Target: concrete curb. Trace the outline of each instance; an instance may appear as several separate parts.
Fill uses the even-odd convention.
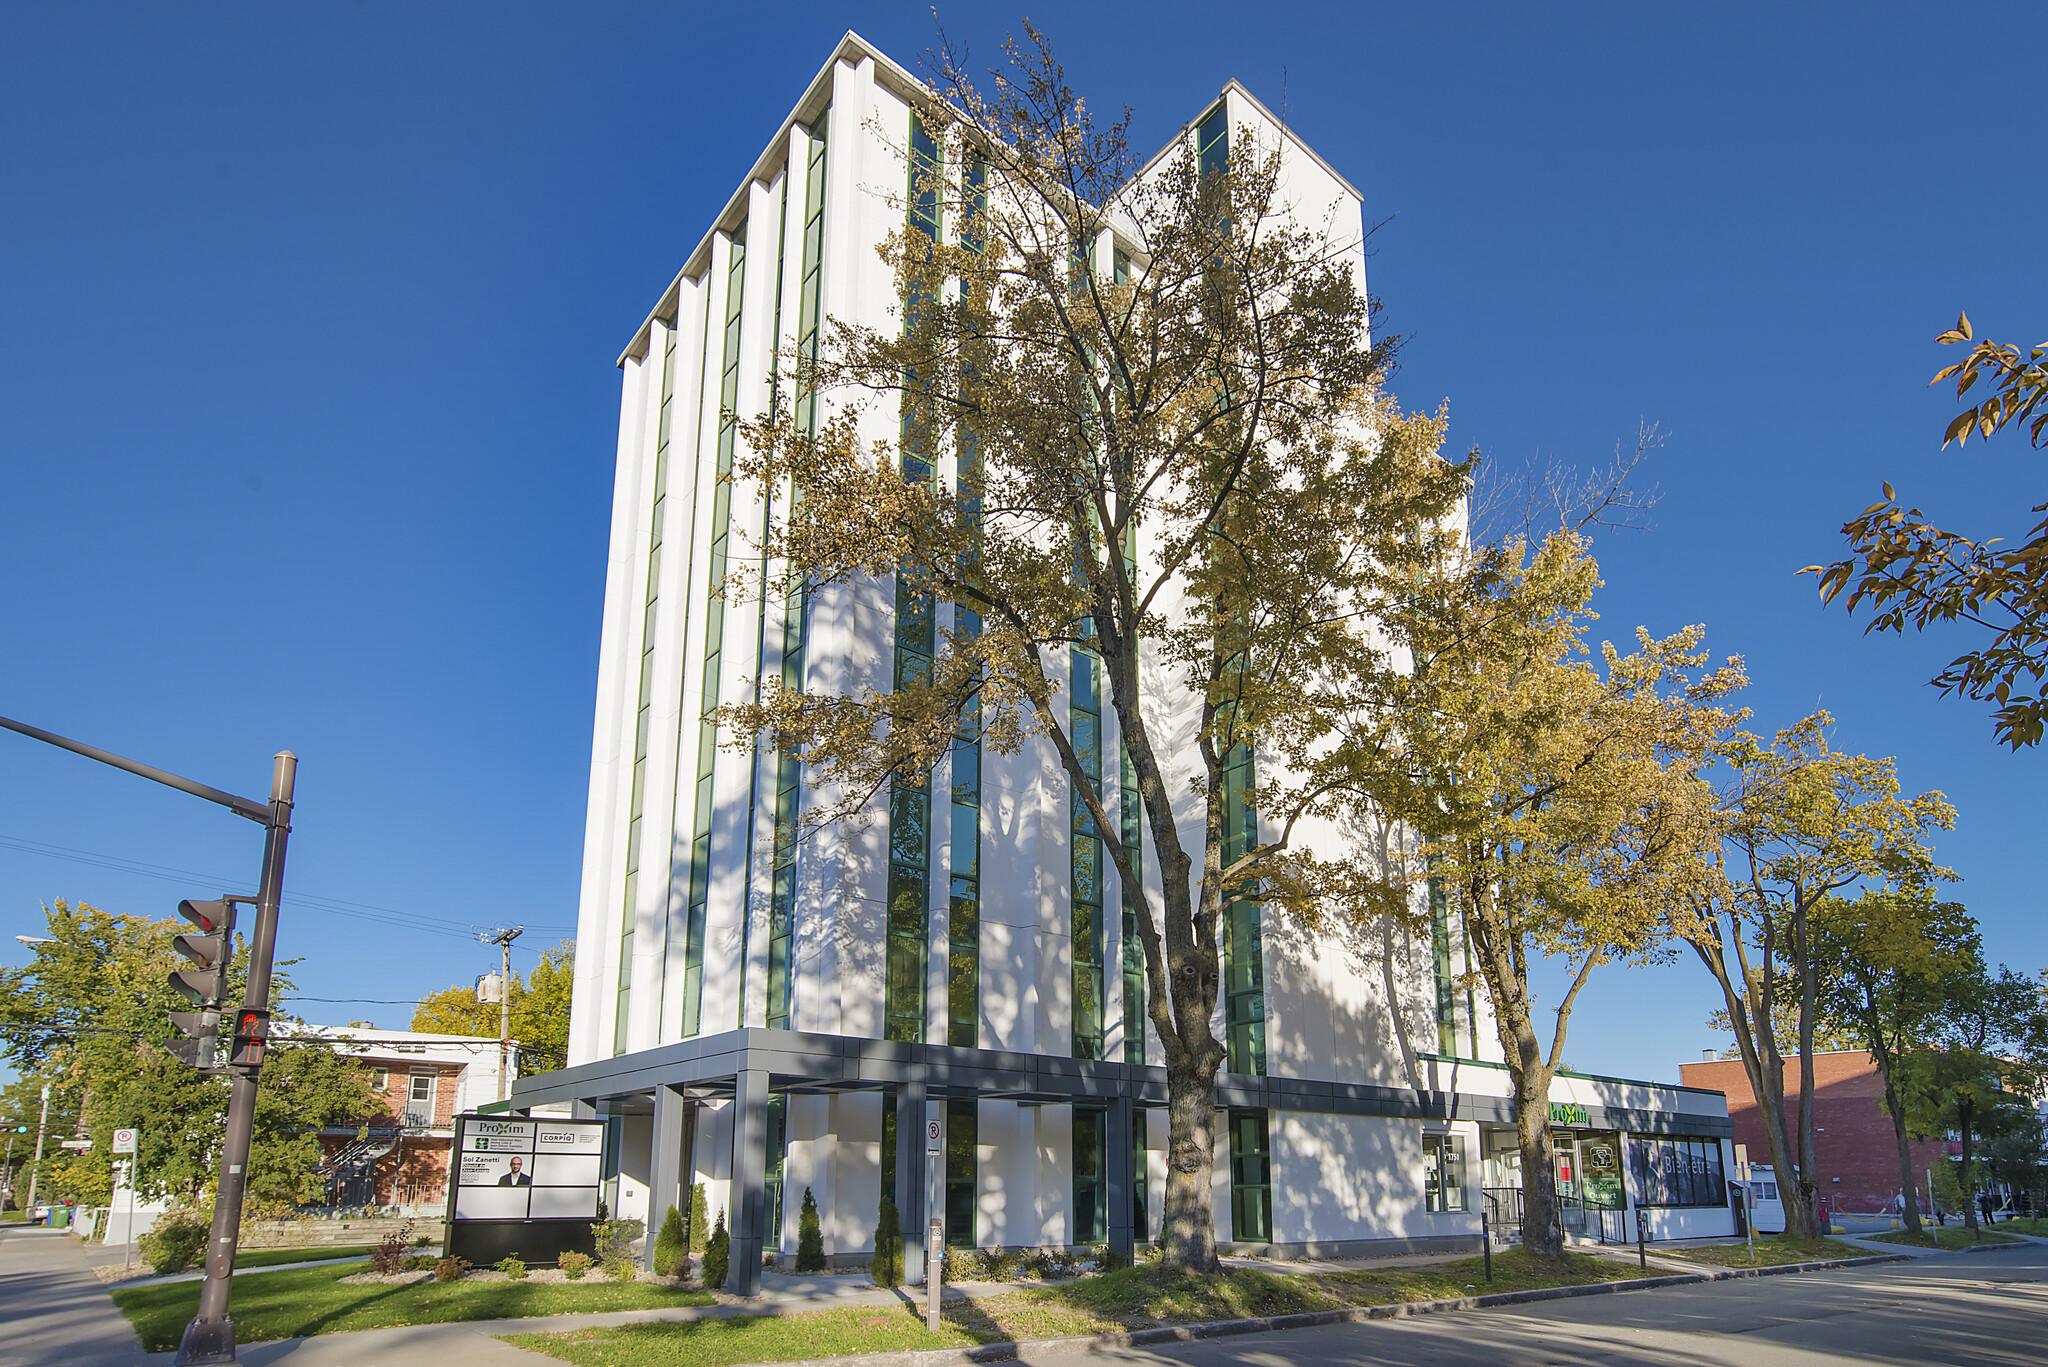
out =
[[[1054,1355],[1087,1353],[1102,1349],[1136,1347],[1496,1307],[1662,1287],[1910,1261],[1909,1253],[1862,1258],[1734,1269],[1711,1268],[1701,1272],[1419,1302],[1397,1303],[1278,1316],[1162,1327],[1123,1333],[995,1343],[971,1347],[857,1355],[859,1367],[947,1367],[1012,1360],[1025,1354]],[[746,1367],[843,1367],[851,1359],[843,1357],[751,1364]]]

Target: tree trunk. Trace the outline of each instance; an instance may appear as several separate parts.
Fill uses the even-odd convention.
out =
[[[1960,1110],[1958,1128],[1960,1136],[1961,1159],[1958,1186],[1962,1193],[1965,1225],[1974,1238],[1981,1231],[1972,1165],[1973,1149],[1972,1123],[1973,1119],[1970,1108],[1966,1106]]]
[[[1215,1154],[1215,1064],[1203,1068],[1198,1061],[1188,1060],[1168,1067],[1169,1143],[1161,1237],[1162,1259],[1170,1265],[1206,1272],[1218,1270],[1213,1207],[1212,1173]]]
[[[1903,1106],[1897,1092],[1890,1068],[1886,1066],[1883,1057],[1879,1055],[1879,1064],[1886,1105],[1892,1119],[1901,1174],[1905,1229],[1916,1234],[1922,1230],[1922,1223],[1917,1202],[1917,1189],[1912,1167],[1909,1137],[1904,1117]]]
[[[1773,1035],[1767,999],[1752,1012],[1752,1001],[1746,991],[1738,992],[1730,975],[1720,941],[1701,938],[1688,941],[1721,986],[1731,1025],[1735,1028],[1740,1055],[1751,1085],[1786,1216],[1786,1238],[1808,1241],[1818,1237],[1812,1207],[1791,1177],[1795,1165],[1784,1114],[1783,1063]]]
[[[1554,1151],[1551,1143],[1548,1111],[1550,1075],[1540,1061],[1516,1071],[1515,1082],[1518,1138],[1523,1174],[1523,1215],[1521,1232],[1523,1247],[1532,1253],[1558,1256],[1565,1250],[1557,1195]],[[1534,1035],[1529,1033],[1529,1044],[1534,1048]]]
[[[1801,1237],[1817,1238],[1825,1232],[1818,1217],[1818,1174],[1814,1108],[1813,1028],[1817,1007],[1817,974],[1809,947],[1805,892],[1794,890],[1794,946],[1797,959],[1801,994],[1799,1021],[1800,1086],[1798,1107],[1799,1189],[1801,1200],[1814,1232]],[[1782,1169],[1779,1174],[1781,1192],[1784,1185]]]

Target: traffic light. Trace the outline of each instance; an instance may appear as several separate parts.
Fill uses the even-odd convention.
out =
[[[227,995],[227,972],[233,945],[234,904],[227,900],[200,902],[187,900],[179,903],[177,911],[201,933],[175,935],[173,947],[197,966],[196,970],[172,971],[167,978],[171,987],[204,1012],[217,1008]]]
[[[267,1033],[268,1011],[252,1008],[241,1008],[234,1013],[234,1033],[230,1064],[235,1067],[259,1068],[261,1064]]]
[[[166,1047],[173,1056],[193,1068],[210,1072],[219,1071],[219,1012],[210,1010],[199,1012],[172,1012],[169,1017],[173,1027],[185,1037],[170,1040]]]

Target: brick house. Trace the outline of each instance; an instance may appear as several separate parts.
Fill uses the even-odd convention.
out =
[[[456,1115],[499,1100],[500,1045],[495,1039],[381,1030],[358,1026],[335,1027],[299,1026],[296,1031],[335,1040],[337,1049],[364,1060],[373,1070],[378,1109],[353,1123],[327,1127],[321,1134],[323,1157],[319,1170],[326,1184],[326,1204],[341,1207],[390,1207],[431,1212],[444,1203]]]
[[[1814,1054],[1817,1187],[1833,1208],[1854,1212],[1887,1209],[1901,1187],[1894,1124],[1883,1108],[1883,1087],[1874,1058],[1866,1051],[1827,1051]],[[1752,1163],[1771,1162],[1755,1096],[1740,1058],[1711,1059],[1680,1065],[1684,1085],[1725,1091],[1736,1142],[1746,1145]],[[1929,1164],[1946,1152],[1943,1142],[1913,1141],[1910,1150],[1916,1191],[1925,1214]],[[1800,1066],[1797,1057],[1784,1060],[1785,1122],[1795,1150]]]

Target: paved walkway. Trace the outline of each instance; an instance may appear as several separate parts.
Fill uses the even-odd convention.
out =
[[[0,1228],[0,1367],[132,1367],[145,1361],[140,1341],[91,1271],[84,1251],[65,1231],[19,1227]]]

